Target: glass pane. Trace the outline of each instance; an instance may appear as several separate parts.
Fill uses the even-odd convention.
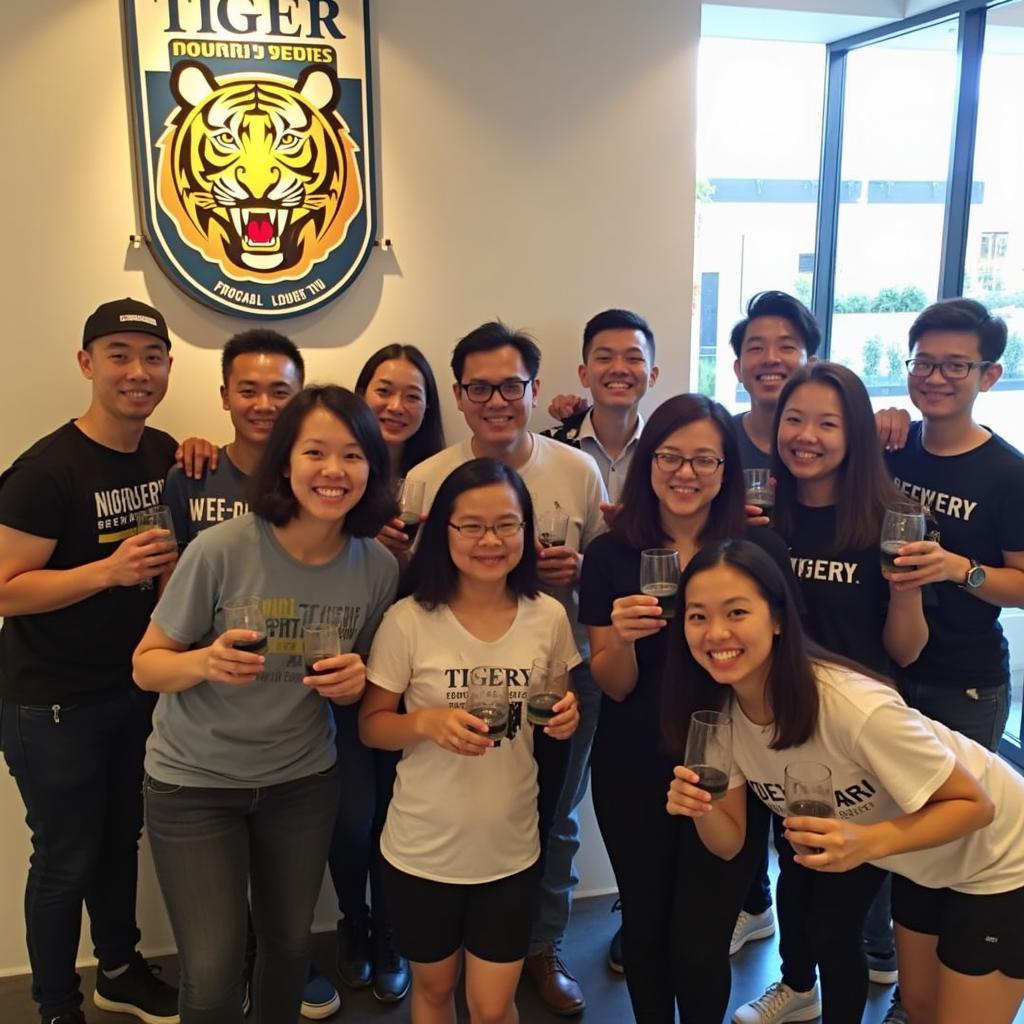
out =
[[[698,87],[697,208],[695,240],[692,386],[734,408],[743,408],[746,398],[733,373],[734,355],[727,341],[732,325],[741,318],[749,296],[764,289],[790,291],[809,303],[814,241],[824,79],[824,45],[704,37],[700,42]]]
[[[916,313],[936,299],[955,96],[957,22],[948,21],[850,52],[847,59],[834,314],[831,335],[831,358],[860,372],[873,395],[905,395],[906,332]]]
[[[1024,394],[1024,205],[1021,201],[1022,181],[1018,170],[1024,163],[1024,137],[1016,128],[1020,121],[1019,98],[1024,92],[1024,3],[1013,3],[990,11],[986,23],[974,165],[975,188],[982,194],[971,206],[963,294],[977,299],[1006,320],[1010,337],[1002,361],[1004,374],[994,388],[977,399],[975,418],[1024,451],[1024,418],[1019,411]],[[1019,744],[1022,733],[1021,693],[1024,688],[1024,610],[1006,608],[1000,617],[1010,645],[1012,704],[1007,731]]]

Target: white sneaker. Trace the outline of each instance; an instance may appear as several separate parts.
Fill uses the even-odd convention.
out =
[[[759,914],[750,914],[745,911],[741,910],[736,921],[730,945],[729,956],[734,955],[748,942],[773,936],[776,929],[774,915],[771,906]]]
[[[739,1008],[732,1017],[733,1024],[787,1024],[787,1022],[805,1022],[814,1020],[820,1016],[821,1008],[817,987],[807,992],[797,992],[780,981],[769,986],[761,997]]]

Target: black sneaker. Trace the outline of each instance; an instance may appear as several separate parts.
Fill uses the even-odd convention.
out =
[[[42,1019],[42,1024],[86,1024],[86,1019],[83,1013],[79,1010],[74,1010],[52,1017]]]
[[[379,1001],[385,1003],[394,1003],[403,999],[410,987],[411,979],[408,961],[394,950],[392,930],[388,928],[375,928],[373,934],[373,995]]]
[[[124,971],[115,978],[108,978],[101,969],[97,971],[96,988],[93,997],[94,1004],[101,1010],[129,1014],[148,1024],[179,1024],[178,1003],[178,990],[156,978],[162,968],[147,963],[137,952]]]
[[[347,988],[357,989],[368,987],[372,979],[372,969],[370,952],[369,923],[367,916],[340,919],[337,926],[337,949],[336,964],[339,978]]]
[[[614,972],[621,975],[625,973],[623,957],[623,944],[622,929],[621,924],[610,941],[607,961],[609,968]],[[616,899],[611,912],[621,912],[621,899]]]

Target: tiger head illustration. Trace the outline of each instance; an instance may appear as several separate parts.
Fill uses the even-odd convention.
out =
[[[326,257],[343,239],[363,203],[363,191],[355,155],[358,149],[337,109],[338,81],[322,67],[307,66],[294,82],[272,76],[230,75],[218,80],[203,63],[184,60],[173,67],[170,85],[178,106],[169,117],[159,142],[159,191],[162,208],[174,221],[183,240],[231,276],[265,283],[301,278],[315,262]]]

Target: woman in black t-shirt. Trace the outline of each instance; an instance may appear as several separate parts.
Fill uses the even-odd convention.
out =
[[[795,372],[780,393],[773,430],[776,442],[771,464],[777,484],[773,525],[786,541],[805,606],[804,625],[809,636],[824,647],[883,674],[891,670],[890,659],[902,666],[915,660],[928,637],[920,586],[899,584],[899,573],[882,574],[879,543],[886,506],[907,501],[891,482],[882,460],[870,398],[860,378],[845,366],[818,361]],[[865,915],[875,899],[865,942],[875,977],[891,984],[895,967],[887,885],[875,896],[884,879],[882,873],[868,865],[846,875],[818,875],[795,864],[791,845],[777,833],[780,873],[778,908],[782,980],[740,1011],[741,1021],[763,1019],[816,1004],[816,966],[820,965],[828,1021],[859,1021],[866,1001],[868,976],[861,943]],[[845,910],[839,921],[828,909],[840,896]],[[827,913],[829,928],[817,927]]]
[[[622,493],[622,507],[609,532],[588,547],[581,580],[580,621],[589,625],[592,674],[605,694],[592,754],[592,792],[598,820],[622,896],[625,974],[636,1019],[641,1024],[672,1024],[677,1006],[684,1024],[720,1024],[728,1004],[730,981],[728,950],[733,927],[763,845],[754,826],[744,850],[728,863],[707,852],[690,821],[672,819],[665,810],[665,783],[672,778],[672,760],[660,741],[659,707],[667,624],[656,598],[640,594],[639,570],[642,549],[674,547],[683,567],[704,542],[747,535],[773,555],[787,574],[790,568],[784,545],[771,530],[745,527],[743,472],[731,418],[722,406],[698,394],[671,398],[654,412],[641,434]],[[748,811],[765,826],[764,807],[752,797]]]

